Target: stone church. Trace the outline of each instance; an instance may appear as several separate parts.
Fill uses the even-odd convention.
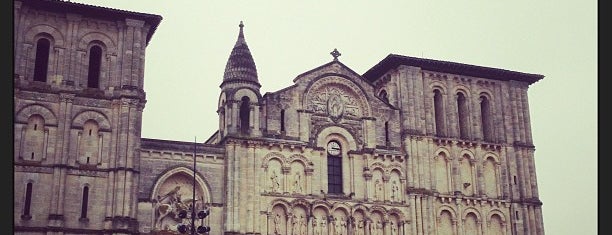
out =
[[[242,22],[236,28],[237,40],[229,55],[224,74],[219,74],[218,106],[218,130],[201,143],[141,138],[142,111],[148,101],[143,89],[146,48],[162,20],[162,16],[58,0],[14,0],[14,234],[181,234],[180,227],[191,222],[190,208],[209,212],[208,216],[194,219],[197,224],[211,227],[210,235],[428,235],[543,234],[542,203],[539,199],[528,100],[528,87],[545,76],[496,68],[390,54],[361,75],[339,61],[339,51],[333,50],[330,62],[297,75],[290,86],[277,91],[261,92],[256,65],[248,47]]]

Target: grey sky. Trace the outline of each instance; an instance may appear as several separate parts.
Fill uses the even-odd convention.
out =
[[[339,60],[361,75],[390,53],[492,67],[545,75],[544,79],[529,87],[529,100],[540,198],[543,202],[545,234],[597,234],[597,1],[483,1],[479,0],[439,1],[291,1],[269,0],[263,1],[153,0],[72,0],[76,2],[160,15],[164,17],[146,50],[145,87],[147,102],[143,115],[142,136],[148,138],[193,141],[196,136],[199,143],[211,136],[218,126],[216,107],[225,64],[237,37],[239,21],[244,21],[245,36],[258,70],[262,94],[288,87],[297,75],[333,60],[329,53],[336,47],[342,54]]]

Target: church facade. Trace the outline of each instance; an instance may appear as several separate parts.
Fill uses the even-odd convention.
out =
[[[143,87],[145,53],[147,45],[162,20],[162,16],[57,0],[14,0],[14,234],[180,234],[180,226],[189,222],[180,212],[194,205],[211,214],[197,221],[211,228],[209,234],[330,235],[543,234],[542,203],[539,199],[527,95],[529,86],[545,77],[540,75],[445,61],[391,54],[361,75],[339,61],[339,51],[332,51],[333,60],[295,77],[293,85],[277,91],[262,93],[255,63],[246,42],[244,26],[240,21],[237,40],[229,55],[224,74],[219,74],[218,130],[202,143],[141,138],[142,111],[147,101]]]

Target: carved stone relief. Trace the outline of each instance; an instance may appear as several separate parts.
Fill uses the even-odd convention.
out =
[[[315,113],[326,114],[336,121],[344,116],[347,117],[358,117],[370,115],[367,108],[367,102],[364,97],[359,97],[360,89],[354,84],[346,81],[340,78],[327,78],[319,82],[315,83],[308,92],[306,99],[307,108],[311,110]]]
[[[194,189],[193,184],[193,176],[188,176],[187,174],[177,173],[163,182],[158,191],[154,203],[154,214],[153,229],[156,231],[177,231],[177,225],[183,221],[179,216],[179,212],[182,210],[188,210],[194,202],[192,198]],[[205,200],[199,186],[196,181],[195,195],[195,203],[196,209],[203,209],[204,207]]]

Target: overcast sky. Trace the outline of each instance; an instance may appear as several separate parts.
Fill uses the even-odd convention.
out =
[[[361,75],[390,53],[491,67],[544,75],[544,79],[530,86],[528,92],[540,198],[542,202],[545,232],[552,235],[597,234],[597,1],[491,1],[473,0],[443,1],[290,1],[284,0],[242,1],[174,0],[72,0],[77,2],[159,15],[164,17],[146,50],[145,87],[147,102],[143,114],[142,137],[160,139],[202,142],[212,135],[218,126],[216,107],[225,65],[238,34],[238,23],[243,20],[246,40],[256,64],[263,94],[290,86],[297,75],[331,61],[330,53],[335,47],[341,52],[340,61]]]

